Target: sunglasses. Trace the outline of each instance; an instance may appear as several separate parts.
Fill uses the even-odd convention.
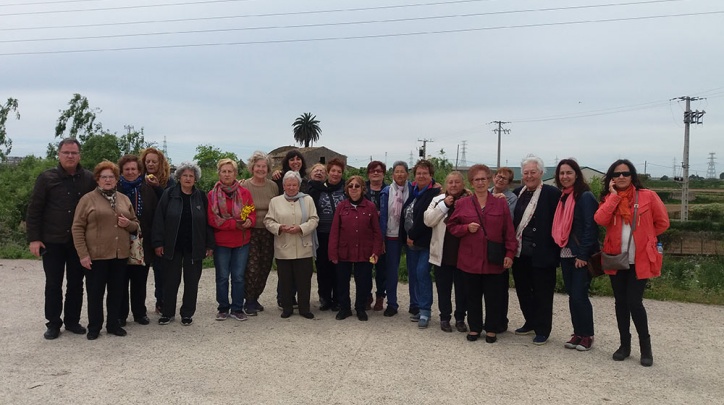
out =
[[[376,170],[372,170],[367,173],[374,174],[380,174],[384,173],[383,171],[379,169],[374,169]]]
[[[353,189],[361,188],[361,185],[353,183],[348,186],[348,188]]]
[[[630,177],[632,173],[629,171],[624,171],[622,172],[613,172],[613,178],[617,178],[621,176],[626,177]]]

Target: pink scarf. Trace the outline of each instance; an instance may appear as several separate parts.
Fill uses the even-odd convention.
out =
[[[555,242],[561,247],[566,247],[571,232],[575,205],[576,201],[573,197],[573,187],[562,189],[562,194],[555,211],[552,229],[552,236]],[[564,204],[563,200],[566,195],[568,196]]]
[[[214,223],[219,227],[227,220],[231,218],[239,218],[244,205],[239,189],[240,185],[238,181],[234,181],[231,186],[225,186],[220,181],[215,184],[210,195],[211,197],[210,206],[214,216]],[[227,197],[232,200],[232,212],[228,212],[227,201]]]

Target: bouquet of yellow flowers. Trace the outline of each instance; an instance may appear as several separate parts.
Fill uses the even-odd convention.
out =
[[[255,207],[252,203],[251,205],[247,205],[242,208],[240,215],[240,220],[245,221],[251,213],[255,211]]]

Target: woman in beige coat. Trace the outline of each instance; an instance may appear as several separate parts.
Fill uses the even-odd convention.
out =
[[[264,225],[274,236],[274,252],[276,261],[280,287],[280,299],[283,309],[281,317],[286,318],[290,317],[293,311],[294,285],[297,289],[299,310],[299,314],[308,319],[315,318],[310,309],[310,301],[311,279],[313,271],[313,258],[316,252],[318,242],[316,236],[316,230],[319,220],[314,202],[311,197],[299,191],[302,180],[298,172],[289,171],[284,175],[283,182],[284,194],[271,199],[267,215],[264,220]]]
[[[138,232],[139,222],[127,196],[115,190],[120,175],[118,166],[108,161],[103,161],[94,168],[94,177],[98,185],[95,190],[84,195],[80,200],[77,206],[72,227],[73,240],[81,263],[85,270],[89,320],[87,338],[94,341],[98,336],[104,320],[103,307],[103,300],[107,287],[108,295],[106,303],[107,311],[106,329],[108,333],[118,336],[125,336],[126,332],[119,324],[119,315],[123,294],[126,266],[130,251],[130,234]]]

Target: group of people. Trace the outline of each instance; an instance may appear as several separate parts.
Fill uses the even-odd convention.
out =
[[[462,172],[450,172],[442,185],[435,182],[432,162],[422,159],[410,170],[403,160],[391,166],[391,184],[385,184],[386,165],[379,161],[369,162],[366,181],[361,175],[344,179],[345,163],[336,158],[307,170],[305,158],[297,149],[288,152],[279,171],[272,172],[268,155],[256,151],[249,160],[250,179],[238,180],[238,163],[227,158],[217,162],[218,180],[207,195],[195,186],[202,174],[199,166],[184,161],[173,174],[162,152],[154,148],[110,162],[100,162],[92,173],[80,166],[80,144],[70,137],[59,144],[59,166],[39,175],[28,210],[27,225],[31,253],[42,257],[46,276],[46,339],[56,339],[63,324],[67,330],[96,340],[104,323],[103,300],[106,293],[106,332],[123,337],[129,313],[141,325],[150,323],[145,306],[147,277],[151,264],[154,269],[156,308],[161,326],[175,320],[178,290],[183,278],[184,292],[179,312],[182,325],[192,325],[203,259],[213,255],[216,274],[217,320],[244,320],[265,310],[259,302],[275,259],[278,273],[277,299],[283,319],[291,316],[297,307],[299,315],[312,320],[311,279],[316,267],[320,311],[334,310],[339,321],[354,315],[367,322],[369,310],[382,311],[387,318],[399,314],[397,291],[401,256],[405,253],[408,275],[410,320],[427,329],[432,317],[434,274],[441,330],[465,332],[468,341],[496,342],[499,334],[508,330],[509,275],[511,271],[525,323],[514,331],[516,335],[533,335],[533,344],[546,344],[551,333],[556,270],[560,265],[567,294],[573,332],[565,347],[587,352],[594,342],[593,309],[588,295],[591,279],[587,265],[599,250],[599,225],[606,229],[602,253],[627,256],[628,268],[605,269],[613,287],[620,344],[612,359],[621,361],[631,355],[631,318],[639,336],[642,366],[654,363],[643,297],[647,279],[661,275],[662,255],[656,250],[657,236],[669,227],[669,219],[659,196],[642,186],[633,163],[624,159],[612,163],[603,180],[605,187],[599,200],[592,194],[575,159],[560,160],[555,170],[555,186],[543,184],[544,167],[542,159],[530,155],[521,162],[522,186],[511,190],[513,170],[476,164],[467,170],[468,190]],[[142,239],[144,261],[129,263],[131,240]],[[88,293],[88,330],[80,325],[84,276]],[[353,306],[350,297],[350,277],[357,287]],[[67,280],[65,308],[61,294],[64,272]]]

